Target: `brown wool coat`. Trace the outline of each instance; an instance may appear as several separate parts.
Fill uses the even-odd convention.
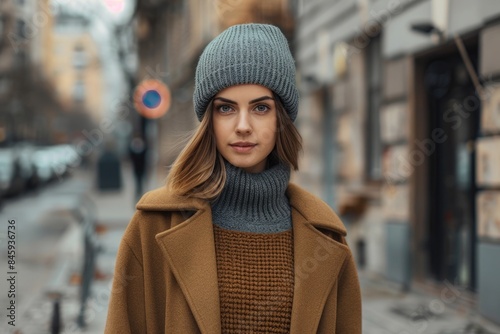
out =
[[[175,196],[163,188],[147,192],[137,204],[137,209],[123,237],[118,253],[105,333],[109,334],[170,333],[195,333],[218,334],[221,330],[216,260],[210,204],[206,201]],[[346,230],[337,215],[323,201],[292,183],[286,191],[291,203],[294,240],[294,254],[295,282],[290,333],[295,334],[320,333],[361,334],[361,300],[357,271],[350,251],[345,241]]]

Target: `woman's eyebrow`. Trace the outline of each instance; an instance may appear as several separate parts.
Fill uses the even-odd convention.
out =
[[[261,97],[250,101],[249,104],[255,103],[258,102],[265,100],[275,100],[272,97],[268,96],[263,96]]]
[[[274,100],[272,97],[268,96],[263,96],[258,98],[249,101],[249,105],[250,104],[258,102],[265,100]],[[227,103],[237,104],[237,102],[221,97],[217,97],[213,99],[216,100],[220,100]]]

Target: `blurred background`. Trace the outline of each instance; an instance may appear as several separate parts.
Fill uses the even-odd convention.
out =
[[[291,179],[326,201],[340,215],[348,229],[348,241],[356,259],[362,287],[364,333],[500,333],[500,81],[500,0],[209,0],[1,0],[0,7],[0,241],[1,252],[0,333],[103,333],[117,247],[142,193],[163,185],[170,165],[183,146],[178,143],[198,124],[192,106],[195,66],[206,44],[228,26],[249,21],[278,25],[287,37],[296,61],[301,102],[296,124],[305,142],[299,170]]]

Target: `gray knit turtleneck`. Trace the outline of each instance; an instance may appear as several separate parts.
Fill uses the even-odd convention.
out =
[[[258,233],[277,233],[291,229],[291,209],[288,199],[285,194],[290,178],[290,168],[284,164],[277,163],[260,173],[248,173],[224,160],[226,169],[226,182],[223,190],[219,196],[212,204],[213,223],[224,229]]]

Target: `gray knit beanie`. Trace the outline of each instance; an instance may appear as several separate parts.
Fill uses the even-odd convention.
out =
[[[208,44],[201,55],[196,69],[194,94],[193,99],[195,111],[199,120],[201,121],[208,105],[210,100],[221,90],[230,86],[241,84],[259,84],[268,88],[277,94],[280,98],[291,120],[294,121],[297,115],[299,96],[295,80],[295,63],[289,48],[287,40],[279,28],[273,25],[251,23],[231,26],[225,30]]]

